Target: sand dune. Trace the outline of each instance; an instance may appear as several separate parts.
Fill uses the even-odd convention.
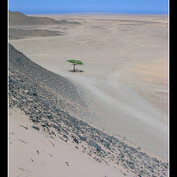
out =
[[[162,15],[152,16],[145,16],[111,15],[77,15],[60,15],[48,16],[58,20],[62,19],[80,22],[82,25],[68,27],[63,25],[62,32],[66,32],[65,36],[41,38],[36,38],[16,40],[10,42],[19,50],[23,52],[35,62],[48,69],[56,73],[68,78],[74,82],[79,86],[87,90],[89,97],[92,101],[89,106],[91,110],[95,113],[95,117],[90,119],[86,118],[84,121],[92,122],[93,125],[118,136],[125,137],[129,141],[140,146],[149,152],[167,160],[168,156],[168,25],[167,17]],[[68,72],[72,67],[65,61],[68,59],[78,59],[83,61],[84,65],[79,68],[85,71],[82,73],[72,73]],[[49,30],[57,30],[57,25],[47,27],[43,27]]]
[[[9,25],[12,26],[23,25],[21,26],[28,25],[46,25],[63,24],[80,24],[77,22],[70,22],[66,20],[60,20],[58,21],[51,18],[45,17],[37,17],[24,15],[24,14],[19,12],[15,12],[9,11]]]
[[[56,36],[60,36],[65,34],[62,31],[62,27],[60,27],[64,25],[68,27],[75,25],[73,26],[81,24],[80,23],[76,21],[69,21],[64,19],[56,20],[52,19],[54,18],[44,17],[28,16],[23,14],[19,12],[13,12],[9,11],[9,39],[20,39],[32,37],[37,37]],[[55,29],[49,30],[50,26],[54,27],[56,25],[60,25]]]

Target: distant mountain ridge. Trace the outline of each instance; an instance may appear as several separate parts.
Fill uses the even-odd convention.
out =
[[[40,37],[55,36],[61,36],[64,34],[58,31],[53,31],[47,30],[37,29],[27,30],[13,29],[9,29],[9,39],[20,39],[32,37]]]
[[[51,18],[47,17],[36,17],[24,15],[23,13],[19,12],[15,12],[9,11],[9,24],[10,26],[19,25],[45,25],[62,24],[81,24],[77,22],[70,22],[66,20],[55,20]]]

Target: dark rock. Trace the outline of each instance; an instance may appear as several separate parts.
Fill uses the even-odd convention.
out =
[[[137,149],[140,150],[141,150],[141,147],[139,145]]]
[[[96,148],[98,150],[96,151],[101,151],[101,147],[96,143],[92,140],[90,140],[88,144]]]
[[[130,168],[132,169],[136,168],[134,166],[134,163],[130,161],[127,162],[127,163]]]
[[[42,104],[47,108],[49,108],[49,103],[48,103],[44,101],[42,101]]]
[[[75,141],[73,142],[77,142],[75,143],[79,144],[79,140],[78,142],[77,138],[72,139]]]
[[[104,146],[109,147],[110,144],[111,143],[104,140],[101,141],[101,142]]]
[[[26,129],[28,129],[28,127],[21,125],[20,126]]]
[[[67,162],[64,163],[68,166],[69,166],[69,163]]]
[[[122,159],[126,156],[123,154],[121,154],[120,157]]]
[[[29,91],[28,94],[32,96],[37,96],[37,93],[34,91]]]
[[[32,127],[35,129],[39,131],[41,129],[38,127],[33,125]]]
[[[50,113],[47,117],[50,119],[54,118],[53,117]]]
[[[107,136],[106,139],[110,142],[112,142],[113,137],[109,136]]]
[[[87,138],[82,136],[79,136],[80,140],[85,141],[87,141]]]
[[[64,134],[63,133],[63,137],[67,139],[68,139],[68,136]]]
[[[53,124],[52,123],[52,127],[56,129],[56,130],[60,130],[59,125]]]
[[[51,131],[51,134],[55,136],[56,136],[56,135],[54,131]]]

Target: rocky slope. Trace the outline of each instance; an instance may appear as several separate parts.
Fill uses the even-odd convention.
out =
[[[127,144],[123,141],[91,126],[81,120],[82,116],[88,116],[89,112],[87,106],[87,102],[84,98],[84,92],[68,80],[41,67],[33,62],[22,53],[18,51],[9,43],[9,108],[14,107],[20,108],[29,118],[34,123],[33,128],[38,131],[42,131],[46,132],[52,136],[55,136],[66,142],[71,141],[77,145],[81,145],[83,153],[87,153],[88,154],[99,163],[104,163],[108,164],[113,163],[118,166],[120,166],[133,173],[137,176],[167,176],[169,164],[149,155],[139,148]]]

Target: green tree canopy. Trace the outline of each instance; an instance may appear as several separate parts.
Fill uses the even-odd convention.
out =
[[[75,73],[75,66],[78,65],[83,65],[83,62],[79,60],[75,60],[71,59],[72,60],[68,60],[66,61],[72,64],[73,64],[73,70]]]

